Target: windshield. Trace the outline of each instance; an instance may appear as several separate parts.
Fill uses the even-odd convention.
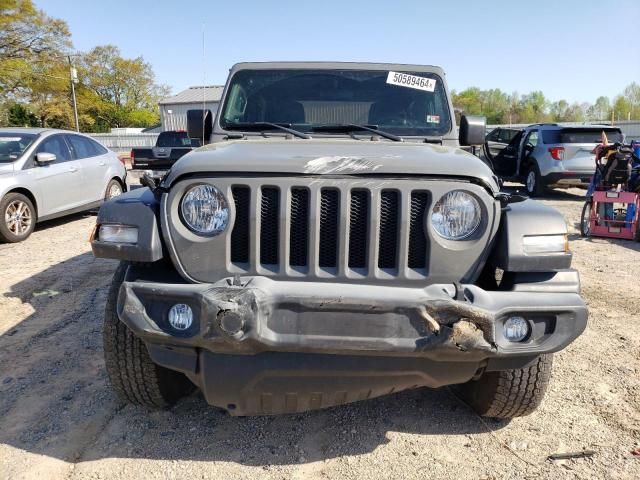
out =
[[[232,78],[219,122],[223,129],[242,129],[242,124],[265,122],[283,124],[304,132],[310,132],[316,127],[324,125],[366,125],[401,136],[441,136],[452,130],[448,104],[442,79],[434,73],[404,73],[383,71],[312,69],[288,70],[240,70]]]
[[[5,163],[14,161],[21,157],[24,152],[33,142],[38,135],[32,134],[28,134],[8,132],[0,132],[0,162]]]
[[[191,140],[186,132],[162,132],[159,136],[157,142],[157,147],[191,147]]]
[[[605,128],[565,128],[567,129],[543,131],[543,139],[545,144],[570,144],[574,143],[579,144],[583,143],[598,144],[602,141],[602,131],[606,133],[609,143],[623,142],[623,137],[621,131],[617,129]]]

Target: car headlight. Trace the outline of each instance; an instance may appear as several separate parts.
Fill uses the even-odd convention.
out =
[[[190,188],[184,195],[181,202],[180,207],[181,216],[186,226],[196,234],[208,236],[215,236],[221,233],[226,229],[229,219],[229,212],[228,203],[222,192],[214,186],[206,184],[201,184]]]
[[[444,195],[434,206],[431,218],[431,223],[435,231],[442,237],[449,240],[461,240],[467,238],[474,233],[480,224],[482,215],[480,205],[477,199],[472,195],[460,190],[454,190]]]

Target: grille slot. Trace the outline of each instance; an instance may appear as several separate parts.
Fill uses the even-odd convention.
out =
[[[365,268],[367,264],[368,241],[367,243],[369,216],[369,192],[365,190],[353,190],[351,193],[351,198],[349,214],[349,257],[348,264],[350,268]]]
[[[408,261],[408,267],[414,269],[423,269],[427,267],[427,251],[428,245],[426,236],[424,230],[426,211],[429,200],[429,194],[426,192],[412,192],[411,197],[409,236]]]
[[[308,262],[307,258],[309,241],[309,190],[305,188],[293,188],[291,192],[290,217],[290,254],[289,262],[291,266],[307,266]]]
[[[399,206],[399,193],[394,190],[383,190],[381,194],[380,211],[379,248],[378,261],[378,267],[386,269],[397,268],[398,236],[399,217],[400,215]]]
[[[327,268],[337,267],[339,238],[339,225],[340,196],[338,190],[330,189],[322,189],[320,201],[320,214],[319,251],[319,266]]]
[[[279,213],[280,193],[278,189],[273,187],[263,187],[262,192],[260,210],[261,219],[260,228],[260,262],[263,264],[278,264],[279,236]]]
[[[236,186],[232,188],[232,194],[235,206],[235,220],[231,236],[231,262],[236,263],[249,263],[250,235],[250,188],[245,186]]]

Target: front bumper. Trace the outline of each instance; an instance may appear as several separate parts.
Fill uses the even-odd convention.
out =
[[[435,387],[468,381],[481,369],[496,370],[523,366],[540,354],[558,351],[575,339],[586,328],[587,310],[580,296],[577,272],[568,270],[549,274],[536,274],[525,283],[516,283],[511,291],[486,291],[474,285],[433,285],[423,288],[395,288],[365,285],[276,281],[263,277],[225,279],[214,284],[160,283],[137,279],[126,281],[121,286],[117,309],[119,318],[146,343],[155,363],[186,373],[202,390],[210,404],[225,408],[237,415],[291,412],[329,406],[419,386]],[[502,335],[502,322],[515,313],[529,319],[532,330],[530,337],[521,343],[508,342]],[[194,312],[194,324],[185,332],[174,331],[168,323],[168,310],[175,303],[187,303]]]

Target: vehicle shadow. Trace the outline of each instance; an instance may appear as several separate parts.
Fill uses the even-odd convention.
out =
[[[562,201],[575,201],[584,202],[586,190],[572,188],[574,189],[546,189],[543,195],[537,197],[533,197],[533,200]],[[514,194],[515,193],[527,195],[525,187],[515,184],[509,183],[502,186],[501,191]]]
[[[594,236],[590,237],[582,237],[578,232],[573,234],[569,234],[569,238],[570,242],[578,241],[579,242],[587,242],[604,246],[611,245],[617,245],[635,251],[640,251],[640,243],[634,240],[620,239],[604,237],[598,237]],[[575,221],[574,226],[577,230],[580,230],[580,223]]]
[[[80,219],[90,217],[94,217],[97,215],[98,209],[94,209],[72,214],[61,217],[54,219],[41,222],[37,223],[35,227],[34,231],[45,231],[52,228],[58,227],[62,225],[76,221]]]
[[[101,325],[108,286],[117,262],[95,258],[88,252],[68,259],[11,286],[4,296],[15,319],[14,324],[0,323],[0,351],[0,443],[32,453],[74,462],[106,458],[128,458],[223,461],[256,466],[293,464],[368,453],[387,443],[391,432],[406,432],[429,436],[470,434],[504,427],[508,422],[483,421],[447,389],[411,391],[326,410],[285,416],[235,418],[206,404],[198,391],[166,411],[152,411],[142,407],[126,405],[116,398],[108,382],[103,361]]]

